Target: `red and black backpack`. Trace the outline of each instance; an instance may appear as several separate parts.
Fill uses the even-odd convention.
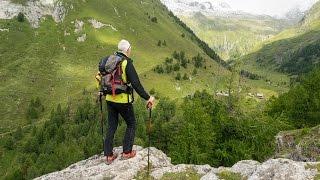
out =
[[[105,95],[111,95],[115,96],[116,94],[127,93],[127,94],[131,93],[131,86],[123,81],[122,74],[123,74],[122,63],[126,58],[122,56],[116,55],[112,55],[110,56],[102,59],[99,64],[99,71],[101,75],[101,80],[100,84],[101,88],[100,91]]]

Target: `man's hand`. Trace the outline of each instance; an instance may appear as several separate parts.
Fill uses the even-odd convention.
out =
[[[155,98],[152,96],[150,96],[149,100],[147,102],[147,107],[148,109],[152,109],[152,107],[153,107],[155,102]]]

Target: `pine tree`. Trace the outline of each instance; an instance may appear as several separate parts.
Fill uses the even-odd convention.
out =
[[[148,92],[152,95],[156,95],[154,94],[156,93],[154,88],[153,88]]]
[[[182,58],[181,61],[181,66],[185,68],[186,70],[187,66],[187,60],[184,58]]]
[[[212,119],[206,111],[202,106],[201,101],[185,101],[183,108],[183,118],[180,119],[178,124],[180,125],[176,130],[176,134],[172,138],[172,142],[180,142],[178,143],[171,143],[169,146],[169,156],[173,158],[173,163],[177,163],[184,162],[188,164],[212,164],[212,154],[214,153],[214,149],[215,135],[213,129]]]
[[[180,69],[180,64],[178,63],[176,63],[173,68],[174,71],[179,71]]]
[[[152,22],[157,23],[158,23],[158,21],[157,17],[152,17],[151,20]]]
[[[173,58],[178,60],[179,58],[179,53],[176,51],[174,51],[172,55]]]
[[[187,74],[185,73],[183,77],[183,80],[188,80],[189,79]]]
[[[11,136],[9,136],[3,139],[4,144],[3,142],[3,147],[7,149],[8,150],[13,150],[14,148],[14,146],[15,142],[14,144],[15,141],[13,137]]]
[[[197,75],[198,71],[197,73],[197,69],[194,69],[192,73],[192,75],[195,75],[193,76]]]
[[[167,46],[166,40],[163,40],[163,41],[162,45],[165,46]]]
[[[180,79],[181,81],[181,74],[179,73],[178,72],[175,78],[175,79],[179,81]]]
[[[19,126],[14,133],[13,136],[16,141],[21,140],[23,136],[22,128]]]
[[[192,58],[194,62],[195,67],[198,68],[202,67],[203,65],[204,59],[199,53],[198,55]]]

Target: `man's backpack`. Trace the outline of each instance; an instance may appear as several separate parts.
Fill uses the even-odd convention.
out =
[[[123,81],[122,76],[123,72],[122,67],[122,63],[125,58],[125,57],[120,56],[116,55],[112,55],[110,56],[102,59],[99,64],[99,71],[101,75],[101,80],[100,84],[101,88],[100,91],[102,91],[104,95],[111,95],[115,96],[116,94],[127,93],[131,93],[131,88],[128,84]]]

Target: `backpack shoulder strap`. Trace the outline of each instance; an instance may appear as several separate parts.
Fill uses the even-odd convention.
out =
[[[99,63],[98,68],[99,72],[103,75],[105,75],[106,74],[105,69],[106,62],[108,61],[109,57],[109,56],[102,58]]]

